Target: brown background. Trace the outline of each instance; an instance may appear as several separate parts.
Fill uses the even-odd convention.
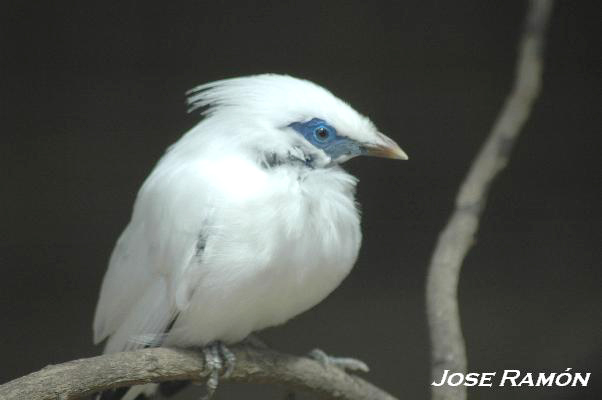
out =
[[[264,72],[290,73],[322,84],[372,118],[382,131],[396,139],[411,156],[409,163],[364,158],[351,161],[346,167],[361,179],[358,196],[363,208],[364,243],[359,261],[349,278],[325,302],[283,326],[266,331],[262,336],[278,349],[301,354],[317,345],[334,354],[362,357],[372,368],[368,379],[405,399],[428,397],[428,340],[424,309],[425,270],[438,233],[450,212],[455,192],[510,87],[524,2],[463,1],[365,2],[266,2],[261,4],[229,2],[101,2],[97,4],[6,1],[0,14],[1,51],[0,240],[0,383],[48,365],[99,352],[91,343],[91,322],[99,285],[114,241],[127,222],[137,188],[167,146],[198,121],[198,115],[185,115],[184,90],[214,79]],[[472,389],[471,398],[571,399],[600,397],[602,364],[600,266],[600,133],[601,121],[600,5],[595,1],[557,3],[550,34],[543,93],[505,171],[493,187],[476,245],[466,260],[460,285],[461,309],[471,371],[563,372],[566,368],[593,373],[589,388]],[[216,398],[276,398],[281,389],[225,385]]]

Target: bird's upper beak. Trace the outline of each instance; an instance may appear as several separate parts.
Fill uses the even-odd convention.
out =
[[[366,155],[380,157],[403,160],[409,160],[407,154],[401,149],[397,143],[388,137],[381,133],[377,133],[377,141],[370,143],[364,143],[363,147],[365,150],[364,154]]]

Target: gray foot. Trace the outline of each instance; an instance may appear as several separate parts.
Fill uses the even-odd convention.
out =
[[[369,367],[363,361],[356,359],[352,358],[340,357],[335,357],[327,355],[326,353],[319,349],[314,349],[309,353],[309,357],[327,366],[334,366],[344,371],[358,371],[369,372]]]
[[[209,371],[209,376],[206,382],[207,394],[200,399],[202,400],[210,400],[218,387],[220,374],[223,377],[227,377],[231,375],[236,361],[236,356],[220,341],[216,341],[211,343],[202,349],[205,361],[206,367]]]

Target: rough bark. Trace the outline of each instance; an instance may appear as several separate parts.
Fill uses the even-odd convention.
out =
[[[41,370],[16,379],[0,386],[0,400],[56,400],[79,399],[101,390],[144,383],[183,380],[204,381],[208,373],[201,353],[197,351],[165,348],[153,348],[105,355],[48,366]],[[238,358],[232,375],[224,381],[279,384],[290,388],[313,392],[323,398],[353,400],[373,399],[378,400],[395,400],[394,397],[356,376],[346,374],[338,368],[327,366],[309,358],[292,356],[265,349],[257,349],[250,346],[237,346],[230,348]]]

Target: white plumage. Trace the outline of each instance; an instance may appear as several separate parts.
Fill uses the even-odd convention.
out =
[[[286,76],[268,74],[220,81],[197,87],[190,96],[191,108],[207,107],[204,119],[169,148],[140,189],[129,224],[117,242],[103,283],[94,321],[94,339],[96,343],[108,338],[105,352],[129,350],[149,345],[203,346],[217,340],[229,343],[240,341],[252,332],[284,322],[318,303],[340,284],[355,262],[361,242],[360,221],[354,198],[355,179],[337,164],[360,153],[402,158],[406,156],[394,142],[378,132],[374,125],[328,91],[310,82]],[[312,119],[333,135],[323,147]]]

